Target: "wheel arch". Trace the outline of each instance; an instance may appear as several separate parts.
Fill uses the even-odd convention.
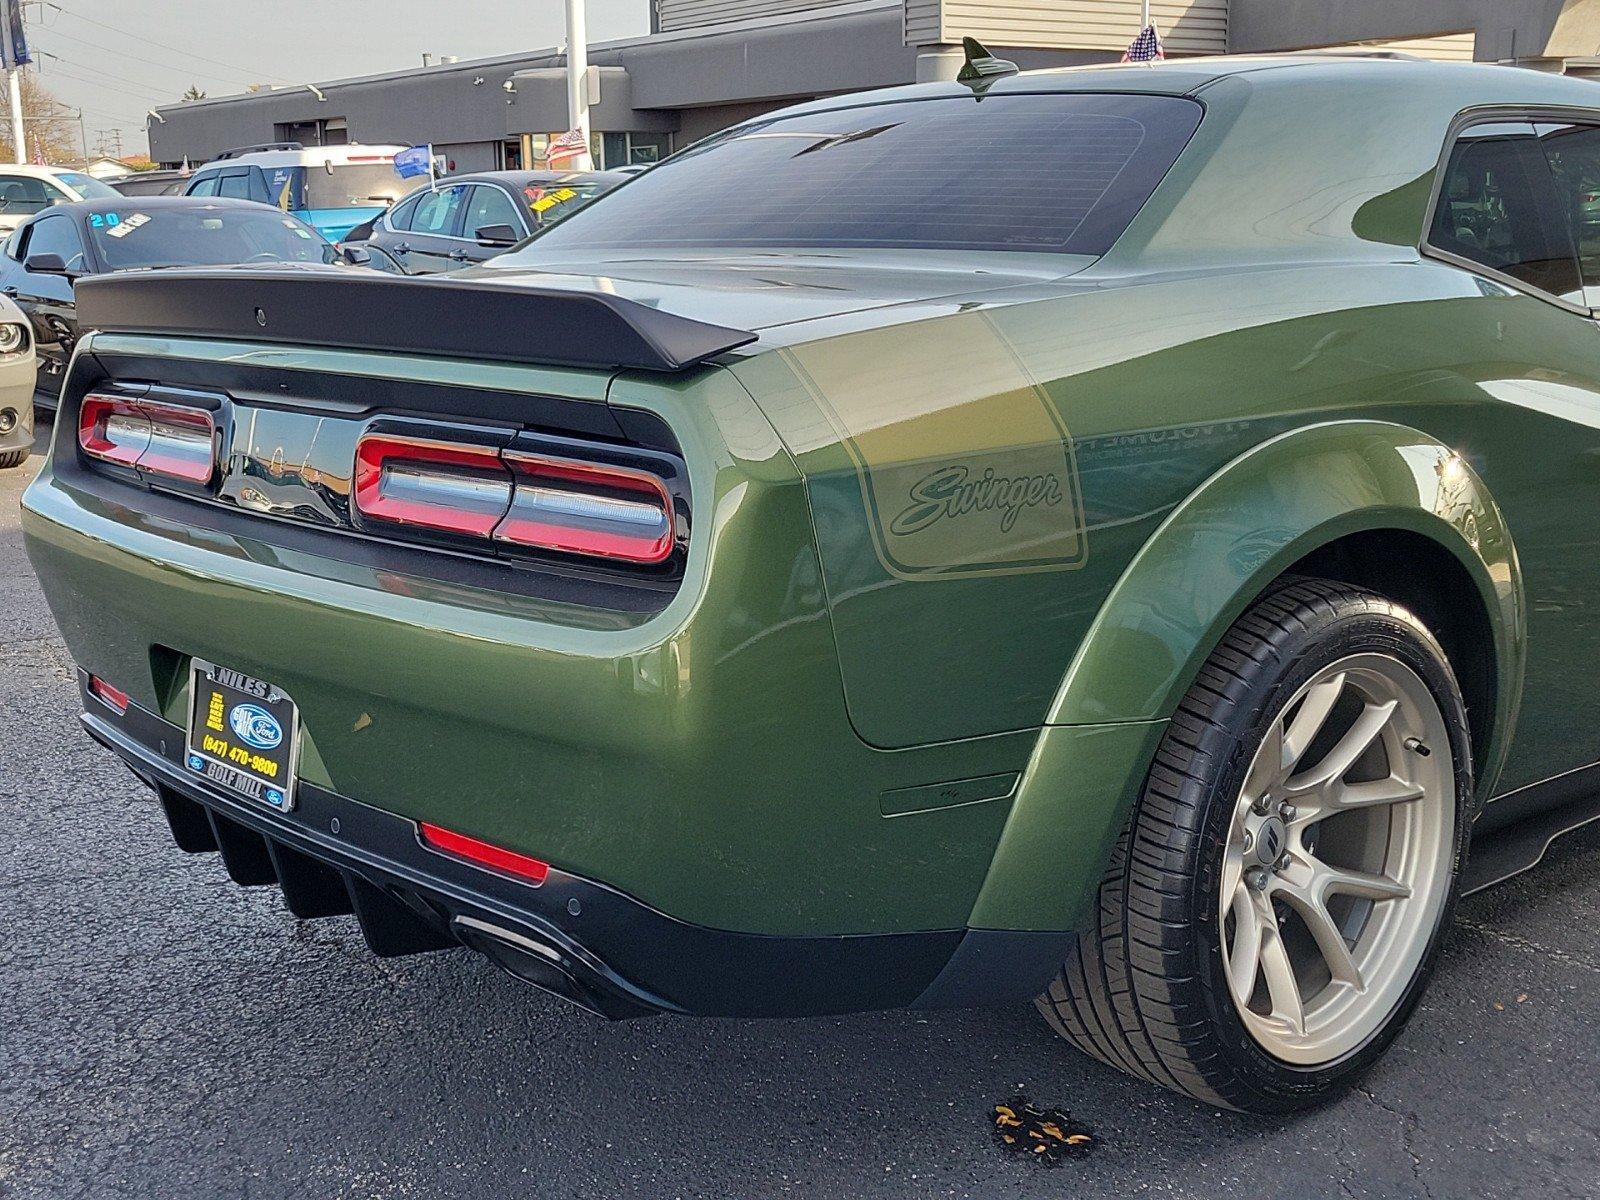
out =
[[[1284,576],[1318,573],[1370,587],[1415,610],[1440,638],[1463,684],[1473,716],[1478,800],[1487,796],[1506,754],[1520,696],[1525,653],[1525,602],[1516,552],[1501,512],[1482,480],[1457,453],[1426,433],[1394,423],[1356,420],[1301,427],[1262,443],[1220,468],[1173,510],[1116,582],[1072,660],[1019,789],[970,923],[985,928],[1072,929],[1092,902],[1110,849],[1139,791],[1169,716],[1227,630],[1249,606]],[[1116,766],[1085,761],[1091,744],[1098,760],[1109,750]]]

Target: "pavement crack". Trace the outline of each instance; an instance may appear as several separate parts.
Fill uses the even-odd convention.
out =
[[[1381,1099],[1372,1091],[1358,1084],[1354,1090],[1380,1110],[1393,1116],[1401,1122],[1402,1132],[1402,1146],[1411,1161],[1413,1177],[1422,1194],[1430,1200],[1434,1200],[1434,1194],[1425,1177],[1422,1160],[1415,1150],[1415,1136],[1420,1122],[1415,1114],[1396,1107]],[[1341,1180],[1341,1191],[1348,1191]]]

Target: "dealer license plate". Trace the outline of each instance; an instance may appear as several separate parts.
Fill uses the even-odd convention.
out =
[[[187,769],[229,792],[282,812],[293,808],[298,726],[298,714],[294,702],[274,685],[199,659],[191,660],[189,728],[185,760]]]

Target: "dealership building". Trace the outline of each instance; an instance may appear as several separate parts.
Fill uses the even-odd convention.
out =
[[[953,76],[960,63],[959,39],[968,34],[1026,68],[1116,61],[1138,31],[1141,0],[651,0],[651,31],[647,36],[590,45],[588,83],[596,165],[608,167],[654,160],[733,123],[782,106],[815,97]],[[162,107],[149,121],[150,157],[168,167],[200,163],[229,148],[269,142],[433,144],[460,171],[541,165],[550,137],[568,126],[564,58],[558,47],[474,60],[449,60],[360,78],[321,80]],[[1169,57],[1334,48],[1399,50],[1430,58],[1495,62],[1600,78],[1600,0],[1151,0]]]

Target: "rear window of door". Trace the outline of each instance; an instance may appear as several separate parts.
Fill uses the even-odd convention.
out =
[[[1102,254],[1115,242],[1163,177],[1200,123],[1202,109],[1194,101],[1166,95],[988,95],[872,104],[763,120],[734,128],[659,164],[596,204],[586,206],[540,235],[526,253],[694,246],[913,248]]]
[[[1447,161],[1428,238],[1429,247],[1573,304],[1584,305],[1576,251],[1565,207],[1558,202],[1549,164],[1531,122],[1499,122],[1466,128],[1459,136]]]
[[[437,236],[459,236],[460,220],[468,187],[457,185],[423,195],[419,200],[410,225],[410,233]]]
[[[1540,123],[1535,126],[1551,172],[1557,202],[1565,214],[1576,248],[1585,302],[1591,308],[1600,307],[1600,124],[1558,123]]]

